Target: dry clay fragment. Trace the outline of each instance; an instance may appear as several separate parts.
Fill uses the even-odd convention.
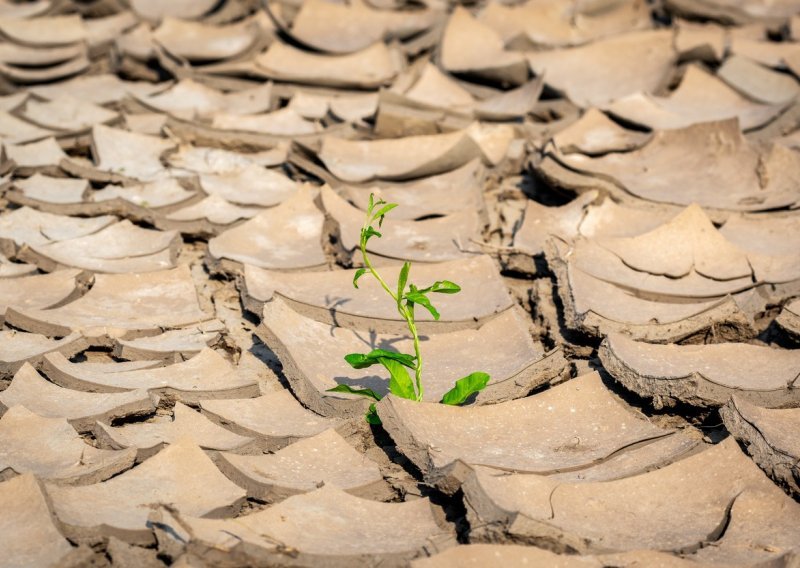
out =
[[[112,216],[106,216],[87,218],[70,217],[42,212],[26,207],[22,207],[0,215],[0,245],[7,256],[15,256],[18,247],[38,245],[44,245],[52,242],[78,238],[93,234],[115,222],[116,218]]]
[[[187,265],[183,265],[172,270],[134,274],[108,275],[96,275],[92,289],[80,298],[64,306],[47,310],[20,309],[7,311],[7,321],[16,327],[50,336],[66,336],[72,331],[83,331],[87,336],[105,334],[125,339],[147,335],[155,335],[163,330],[181,327],[212,319],[200,309],[196,290]]]
[[[785,330],[796,337],[800,338],[800,300],[796,299],[784,306],[781,312],[778,316],[775,321]]]
[[[183,79],[171,87],[160,92],[139,97],[136,99],[147,107],[184,119],[188,120],[215,115],[216,113],[249,114],[264,112],[271,108],[272,84],[268,83],[260,86],[229,93],[224,93],[190,79]]]
[[[800,157],[784,146],[776,144],[760,149],[746,140],[740,131],[736,119],[726,121],[703,123],[681,129],[656,132],[650,142],[640,149],[628,153],[610,154],[595,159],[574,154],[559,156],[558,160],[574,170],[612,181],[627,193],[649,201],[685,206],[695,203],[711,209],[734,211],[759,211],[790,206],[800,201]],[[683,164],[681,168],[674,168],[675,163]]]
[[[149,422],[127,424],[119,427],[113,427],[98,421],[92,431],[101,447],[118,450],[134,448],[137,461],[141,462],[162,450],[166,445],[173,444],[186,437],[190,438],[204,450],[241,451],[253,445],[253,439],[236,434],[212,422],[200,413],[177,401],[173,410],[173,419],[161,417]]]
[[[644,145],[650,138],[649,134],[625,129],[614,122],[599,110],[594,108],[589,108],[579,120],[557,133],[552,140],[560,152],[564,154],[579,153],[591,156],[604,154],[612,152],[624,152],[636,149]]]
[[[54,131],[43,128],[25,121],[3,110],[0,114],[0,141],[10,144],[22,144],[43,139],[54,135]]]
[[[252,153],[242,153],[224,149],[200,146],[182,145],[164,156],[166,163],[176,170],[184,170],[188,174],[202,174],[217,175],[234,174],[253,164],[264,167],[279,166],[286,161],[288,148],[287,144],[281,143],[271,149]]]
[[[45,356],[44,371],[54,383],[73,389],[94,392],[123,392],[140,389],[145,389],[184,402],[196,403],[200,400],[220,398],[239,398],[257,396],[260,392],[257,382],[240,376],[227,360],[211,348],[204,348],[199,354],[186,361],[158,368],[117,371],[113,367],[99,371],[92,369],[86,369],[84,364],[71,362],[60,353],[52,353]]]
[[[347,5],[333,3],[322,0],[311,0],[303,3],[292,23],[291,34],[299,41],[318,50],[331,53],[352,53],[366,48],[375,43],[383,40],[400,39],[418,34],[431,27],[438,18],[438,14],[431,9],[405,10],[375,10],[367,2],[357,1]]]
[[[299,441],[272,454],[250,455],[240,455],[223,452],[218,455],[217,464],[226,476],[247,491],[248,496],[270,503],[274,503],[296,494],[309,492],[323,486],[332,486],[359,497],[378,500],[392,495],[384,480],[377,464],[351,446],[335,430],[326,430],[319,434]]]
[[[336,87],[376,88],[389,82],[399,73],[403,65],[402,56],[396,49],[387,47],[384,43],[378,42],[362,50],[347,55],[324,55],[303,51],[276,40],[270,46],[267,51],[255,58],[256,67],[269,77],[277,80],[316,85]]]
[[[587,237],[621,237],[634,236],[648,232],[666,223],[676,215],[674,209],[667,207],[656,207],[636,208],[620,205],[609,198],[605,198],[602,202],[589,208],[580,224],[580,235]]]
[[[57,522],[53,514],[51,502],[40,483],[33,474],[26,474],[0,484],[0,506],[5,513],[0,522],[0,547],[3,551],[3,568],[27,568],[31,566],[57,566],[73,549],[69,542],[56,527]]]
[[[229,202],[240,205],[251,206],[269,207],[277,205],[294,196],[301,189],[299,184],[278,171],[267,169],[255,164],[251,164],[233,172],[222,174],[200,174],[200,185],[207,194],[221,197]]]
[[[74,333],[60,339],[51,339],[41,335],[14,330],[5,329],[0,332],[0,377],[6,377],[14,374],[27,362],[36,367],[40,365],[43,355],[50,352],[57,351],[69,357],[84,349],[86,345],[79,333]]]
[[[519,53],[505,50],[504,41],[492,29],[474,18],[465,7],[457,6],[450,17],[441,42],[441,63],[443,68],[449,72],[473,75],[506,84],[517,85],[524,83],[528,77],[528,70],[524,56]]]
[[[736,395],[720,410],[725,426],[745,447],[754,460],[769,476],[796,496],[800,494],[800,440],[797,435],[800,424],[800,409],[766,409],[747,402],[743,397]]]
[[[193,326],[167,331],[158,335],[127,340],[123,339],[117,340],[114,352],[114,356],[127,360],[168,359],[172,358],[177,360],[186,359],[199,352],[205,347],[209,347],[216,344],[225,328],[224,324],[218,320],[213,320]]]
[[[342,358],[349,353],[367,352],[377,348],[412,352],[411,338],[407,335],[376,334],[375,330],[364,332],[331,326],[302,316],[276,298],[264,306],[262,322],[257,331],[268,346],[278,354],[291,387],[302,403],[323,416],[357,416],[364,412],[368,404],[365,398],[342,393],[326,392],[341,383],[357,388],[370,388],[381,396],[388,391],[388,374],[383,368],[373,367],[361,370],[352,369]],[[510,308],[476,330],[464,330],[421,337],[422,349],[426,354],[425,401],[438,401],[452,386],[455,381],[475,371],[484,371],[492,377],[489,385],[476,397],[479,403],[491,403],[527,395],[534,388],[557,378],[565,367],[563,356],[558,349],[545,354],[543,347],[532,340],[526,323],[518,310]],[[309,352],[315,353],[314,358],[303,355]]]
[[[255,20],[247,19],[240,22],[228,25],[216,25],[182,20],[170,17],[166,17],[154,31],[152,36],[154,40],[172,54],[191,61],[200,61],[204,62],[216,60],[229,59],[243,54],[257,41],[262,31]]]
[[[91,187],[88,181],[83,179],[53,177],[37,173],[31,177],[14,180],[11,188],[6,194],[11,201],[25,204],[24,200],[37,202],[49,205],[74,204],[83,202]]]
[[[0,394],[0,408],[7,409],[15,405],[22,405],[38,415],[47,418],[66,418],[78,432],[89,432],[98,419],[108,423],[117,418],[147,414],[155,410],[155,405],[146,391],[140,390],[122,393],[87,393],[61,388],[47,381],[26,362],[17,373],[8,388]]]
[[[793,212],[787,215],[765,214],[751,214],[731,215],[719,231],[722,236],[736,247],[745,252],[757,281],[777,284],[800,279],[800,250],[796,245],[800,240],[800,216]]]
[[[790,75],[773,71],[745,57],[735,55],[728,58],[718,71],[717,75],[731,86],[752,99],[768,104],[781,105],[796,98],[800,90],[797,81]]]
[[[431,557],[415,559],[411,564],[411,568],[456,568],[493,566],[507,568],[524,568],[539,567],[566,568],[639,568],[647,567],[668,568],[701,568],[699,564],[668,553],[653,551],[638,551],[615,554],[589,555],[557,554],[536,546],[527,546],[512,544],[470,544],[453,547]]]
[[[796,0],[788,0],[776,2],[769,0],[667,0],[666,7],[672,11],[689,16],[716,20],[723,23],[744,24],[758,23],[773,24],[783,23],[798,12],[800,5]]]
[[[227,131],[249,132],[263,135],[290,137],[316,134],[323,129],[317,122],[307,120],[292,107],[286,107],[272,112],[261,114],[233,114],[219,113],[215,114],[211,124],[212,128]]]
[[[22,19],[29,18],[41,15],[49,10],[52,6],[51,0],[36,0],[22,4],[17,3],[12,0],[3,0],[0,3],[0,16],[9,19]]]
[[[152,509],[163,503],[168,503],[188,515],[217,518],[231,515],[237,511],[245,496],[244,492],[223,476],[202,450],[189,438],[183,438],[136,467],[110,480],[89,486],[71,487],[48,485],[55,512],[65,532],[74,538],[108,537],[113,536],[132,543],[147,544],[152,543],[153,535],[148,524],[148,517]]]
[[[672,44],[672,30],[654,30],[629,33],[597,41],[584,46],[547,51],[529,52],[527,56],[531,69],[538,75],[544,75],[545,83],[564,94],[573,102],[581,107],[600,106],[632,93],[656,91],[666,83],[677,57]]]
[[[99,105],[104,105],[110,103],[119,102],[128,96],[140,97],[164,89],[165,83],[153,83],[142,81],[126,81],[121,79],[116,75],[103,74],[82,76],[56,83],[33,86],[29,88],[30,92],[37,96],[47,100],[54,100],[64,96]]]
[[[38,17],[30,19],[0,18],[0,32],[15,43],[37,46],[47,46],[68,44],[83,41],[86,37],[86,30],[82,18],[77,14]]]
[[[261,314],[264,303],[278,297],[295,311],[320,322],[363,329],[377,325],[388,331],[402,333],[406,328],[393,303],[385,301],[385,293],[376,280],[368,275],[360,278],[357,290],[353,285],[355,270],[291,273],[268,271],[245,265],[243,298],[247,308],[255,314]],[[436,298],[436,307],[443,316],[437,323],[425,309],[416,313],[417,326],[422,332],[461,329],[479,327],[496,315],[510,308],[513,302],[495,263],[489,256],[483,255],[445,263],[414,265],[409,278],[423,288],[443,277],[460,285],[462,291],[456,295],[442,295]],[[400,269],[398,265],[380,269],[383,276],[389,282],[396,282]]]
[[[41,170],[58,171],[62,161],[68,157],[54,138],[50,137],[40,141],[22,145],[16,145],[5,142],[3,150],[8,161],[12,163],[16,174],[25,175]]]
[[[136,454],[134,450],[113,451],[98,449],[87,444],[64,418],[46,418],[33,413],[23,406],[11,406],[0,420],[0,477],[5,479],[16,474],[33,473],[38,477],[55,483],[73,485],[93,484],[113,476],[133,466]]]
[[[559,285],[558,290],[564,309],[564,321],[568,328],[599,338],[614,332],[626,333],[635,339],[663,343],[682,341],[695,341],[709,335],[717,339],[737,340],[756,335],[752,320],[731,297],[707,299],[641,298],[624,288],[597,278],[582,270],[571,261],[569,252],[553,247],[547,254],[547,263],[556,274]]]
[[[554,551],[582,554],[620,552],[648,549],[685,554],[696,553],[700,560],[719,558],[724,565],[748,564],[779,557],[795,548],[800,536],[800,531],[795,520],[800,513],[800,506],[785,495],[743,454],[733,438],[658,470],[631,477],[606,482],[570,483],[530,474],[510,474],[478,466],[462,486],[474,543],[510,538],[520,543],[546,545]]]
[[[322,247],[322,233],[324,216],[314,203],[314,196],[310,188],[300,188],[297,193],[276,207],[265,210],[246,222],[217,236],[209,241],[209,256],[212,263],[221,263],[224,270],[232,263],[234,268],[242,264],[248,264],[268,269],[290,269],[309,268],[325,264],[326,260]]]
[[[183,234],[202,234],[216,235],[223,232],[237,222],[253,218],[260,212],[261,208],[243,207],[235,205],[219,195],[212,195],[196,203],[167,214],[163,219],[157,220],[158,226],[164,229],[178,230]]]
[[[685,128],[694,124],[738,118],[741,129],[746,131],[758,128],[773,120],[785,107],[785,100],[780,104],[761,104],[743,96],[720,80],[698,67],[692,65],[687,70],[678,88],[667,96],[655,96],[645,93],[635,93],[614,101],[605,108],[608,112],[625,120],[656,130],[664,130]]]
[[[728,41],[727,31],[724,27],[714,23],[699,23],[690,21],[678,20],[677,25],[677,30],[675,38],[675,46],[680,55],[681,60],[699,60],[712,63],[716,63],[722,60],[725,55]]]
[[[695,448],[697,441],[674,431],[658,428],[624,408],[610,393],[597,373],[591,373],[532,396],[495,405],[456,407],[446,405],[413,403],[393,396],[385,397],[377,406],[381,421],[401,452],[419,468],[426,480],[450,494],[454,493],[475,466],[546,475],[566,474],[573,478],[610,479],[635,475],[674,460]],[[592,468],[599,468],[601,474],[595,475]],[[528,436],[527,432],[537,432],[537,436]],[[654,454],[649,446],[659,449]]]
[[[140,228],[126,219],[87,236],[39,245],[33,245],[21,251],[19,257],[38,266],[44,270],[52,271],[64,266],[81,268],[95,272],[117,273],[148,272],[168,269],[175,266],[179,247],[182,241],[180,235],[175,231],[161,231]]]
[[[65,304],[79,297],[86,279],[82,270],[71,269],[58,271],[51,274],[40,274],[9,279],[4,278],[0,279],[0,323],[2,323],[6,311],[8,307],[23,309],[45,309]]]
[[[800,404],[800,359],[800,352],[747,344],[733,343],[706,345],[655,345],[633,341],[620,333],[607,336],[600,349],[600,356],[604,366],[613,377],[627,388],[646,398],[652,399],[657,407],[671,406],[680,403],[703,407],[723,406],[734,393],[743,400],[767,407],[794,406]]]
[[[297,402],[287,390],[279,390],[250,399],[208,400],[200,401],[200,406],[204,414],[215,422],[240,435],[256,438],[266,444],[265,449],[274,451],[304,438],[316,435],[329,428],[336,427],[340,421],[322,417],[307,410]]]
[[[78,99],[68,95],[61,95],[50,101],[40,102],[30,99],[26,104],[25,110],[20,113],[24,118],[37,125],[53,130],[76,132],[86,130],[98,124],[104,124],[115,120],[119,117],[118,113],[97,105],[93,103]]]
[[[335,487],[327,485],[313,492],[293,496],[262,511],[229,520],[214,520],[183,517],[175,518],[163,509],[152,519],[166,529],[157,536],[186,544],[188,555],[211,563],[222,562],[231,556],[243,558],[245,564],[266,565],[282,564],[287,561],[285,549],[293,550],[292,563],[300,566],[321,565],[337,568],[359,565],[404,566],[410,559],[455,545],[452,529],[441,527],[436,521],[432,504],[427,498],[401,503],[383,503],[355,497]]]
[[[566,205],[555,207],[544,206],[532,200],[527,201],[522,223],[514,234],[512,247],[514,251],[526,255],[535,256],[544,254],[546,242],[553,237],[569,242],[578,235],[578,230],[587,208],[597,197],[599,193],[590,191],[578,197]]]
[[[153,21],[159,21],[167,17],[176,18],[180,18],[186,20],[192,20],[200,18],[211,11],[218,4],[217,0],[173,0],[167,3],[162,2],[159,0],[128,0],[128,4],[135,13],[145,19]]]
[[[424,262],[442,262],[473,256],[478,253],[473,241],[479,241],[481,232],[485,224],[482,211],[465,210],[448,216],[420,221],[399,220],[387,225],[383,231],[386,239],[374,238],[368,242],[368,251],[388,259]],[[364,221],[364,213],[351,205],[328,186],[323,186],[321,192],[323,205],[327,212],[338,225],[340,244],[346,256],[350,256],[359,246],[361,228]]]

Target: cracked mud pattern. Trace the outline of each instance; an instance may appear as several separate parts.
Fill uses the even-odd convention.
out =
[[[595,567],[799,566],[800,554],[800,0],[544,0],[456,2],[448,0],[0,0],[0,567],[168,566]],[[419,313],[426,386],[422,403],[388,396],[376,405],[382,426],[365,423],[366,399],[328,391],[340,382],[387,395],[389,378],[383,368],[351,369],[342,356],[374,348],[410,350],[407,328],[376,281],[364,277],[354,290],[361,224],[372,193],[398,204],[368,247],[373,261],[391,282],[407,260],[416,284],[447,278],[463,289],[438,301],[441,320]],[[437,403],[455,380],[477,369],[492,375],[486,389],[460,408]]]

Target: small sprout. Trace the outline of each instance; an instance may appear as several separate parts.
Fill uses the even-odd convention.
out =
[[[372,226],[376,221],[381,228],[385,215],[398,206],[381,200],[370,194],[365,220],[360,233],[360,248],[365,267],[357,269],[352,283],[357,289],[359,279],[365,275],[372,275],[395,303],[398,312],[406,323],[414,344],[414,355],[379,349],[363,354],[354,353],[345,356],[345,360],[355,369],[362,369],[377,364],[386,368],[390,375],[389,390],[393,395],[416,401],[422,401],[424,393],[422,378],[423,362],[415,317],[415,306],[420,305],[430,313],[435,320],[440,320],[440,315],[427,294],[457,294],[462,288],[449,280],[436,281],[433,285],[421,289],[409,282],[411,263],[405,262],[400,271],[396,288],[392,289],[372,265],[367,252],[367,243],[372,237],[381,238],[382,234]],[[460,405],[485,388],[490,379],[488,373],[474,372],[456,382],[453,388],[442,397],[441,404]],[[340,384],[328,391],[348,393],[379,401],[381,397],[371,389],[360,389]],[[365,417],[369,424],[381,425],[374,403],[371,403]],[[409,373],[408,368],[414,371],[413,380]]]

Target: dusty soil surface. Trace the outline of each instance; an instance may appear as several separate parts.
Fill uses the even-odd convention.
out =
[[[536,0],[461,4],[444,0],[95,0],[0,1],[0,566],[402,566],[429,567],[496,566],[798,566],[800,550],[800,0]],[[343,356],[376,348],[412,352],[409,330],[375,279],[351,284],[363,260],[357,244],[371,193],[397,204],[368,246],[372,261],[392,284],[408,260],[412,282],[422,287],[442,278],[459,283],[462,293],[438,297],[439,320],[418,307],[426,393],[420,403],[392,396],[384,367],[352,369]],[[459,407],[439,403],[455,380],[475,370],[490,374],[488,387]],[[329,389],[341,383],[377,392],[379,426],[363,419],[371,400]]]

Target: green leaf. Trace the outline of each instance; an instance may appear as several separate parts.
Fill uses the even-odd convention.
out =
[[[410,268],[411,266],[410,262],[406,261],[401,269],[398,279],[397,296],[399,298],[403,296],[408,279]]]
[[[374,228],[370,226],[362,230],[361,238],[364,243],[368,242],[369,239],[374,236],[381,238],[382,234],[374,229]]]
[[[381,208],[378,212],[373,215],[372,219],[373,223],[377,218],[379,223],[379,227],[381,227],[385,215],[393,209],[397,207],[399,204],[390,203]]]
[[[359,288],[357,283],[360,277],[367,273],[369,269],[363,268],[359,268],[356,272],[353,279],[353,284],[355,288]]]
[[[416,394],[413,383],[406,369],[402,364],[395,360],[381,357],[378,361],[389,371],[390,375],[389,389],[392,394],[407,399],[416,400]]]
[[[423,292],[431,292],[449,294],[453,294],[457,293],[461,291],[461,287],[450,281],[445,280],[441,281],[437,281],[431,286],[420,291]]]
[[[327,392],[340,392],[352,394],[374,399],[377,401],[381,400],[381,397],[371,389],[366,388],[364,389],[356,389],[344,384],[340,384],[335,387],[327,390]]]
[[[374,207],[374,194],[370,193],[368,204],[368,213],[372,214],[371,213]]]
[[[473,394],[478,392],[485,388],[490,379],[489,375],[483,372],[474,372],[469,375],[456,381],[455,386],[442,396],[441,403],[451,405],[461,405]]]
[[[372,365],[380,363],[379,359],[384,358],[394,360],[403,365],[410,368],[414,368],[414,363],[415,357],[411,355],[380,349],[376,349],[367,354],[359,354],[355,353],[346,355],[344,358],[353,368],[358,369],[366,368]]]
[[[375,425],[381,425],[382,423],[377,413],[376,408],[374,403],[370,405],[370,406],[365,416],[366,421],[370,424]]]
[[[412,291],[405,294],[404,298],[413,304],[418,304],[426,308],[437,321],[441,318],[439,313],[422,290],[417,291]]]

